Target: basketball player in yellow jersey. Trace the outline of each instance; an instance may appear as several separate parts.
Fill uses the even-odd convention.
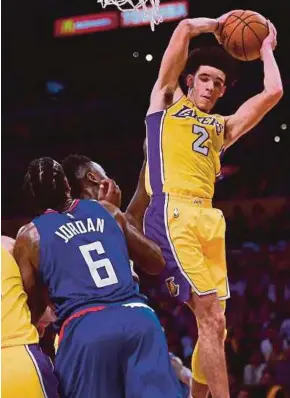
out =
[[[42,352],[38,345],[39,339],[38,332],[31,322],[31,315],[27,303],[27,296],[24,291],[20,274],[19,268],[11,254],[14,246],[14,240],[7,237],[2,237],[1,242],[1,257],[2,269],[1,276],[2,280],[1,313],[2,332],[1,341],[1,377],[2,381],[1,390],[1,398],[57,398],[57,381],[53,371],[53,367],[50,361]]]
[[[199,338],[192,358],[193,384],[192,394],[196,398],[205,398],[208,394],[208,386],[213,398],[229,398],[229,393],[224,349],[225,323],[224,309],[226,300],[229,296],[225,254],[225,221],[221,211],[212,207],[211,201],[213,196],[215,180],[220,171],[220,152],[227,148],[258,123],[281,98],[283,89],[280,74],[273,53],[276,43],[276,31],[273,25],[269,22],[270,33],[261,46],[261,56],[264,66],[264,87],[263,91],[245,102],[233,115],[224,117],[210,113],[219,98],[223,96],[230,79],[232,58],[221,48],[209,49],[197,49],[187,57],[190,40],[202,33],[214,33],[217,39],[228,15],[224,15],[217,19],[199,18],[182,20],[175,30],[163,57],[158,77],[151,95],[150,104],[146,119],[147,135],[146,190],[151,199],[143,219],[145,233],[161,247],[166,263],[166,268],[163,275],[172,296],[187,304],[195,314],[199,330]],[[145,196],[142,181],[145,175],[141,173],[137,190],[127,210],[128,217],[139,224],[144,213]],[[184,95],[178,84],[180,76],[185,69],[188,95]]]

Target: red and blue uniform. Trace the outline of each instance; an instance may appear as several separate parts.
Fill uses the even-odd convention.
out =
[[[88,398],[132,398],[136,397],[143,398],[179,397],[180,389],[169,360],[166,341],[159,322],[154,312],[146,303],[146,298],[139,293],[139,288],[132,275],[127,246],[124,234],[110,213],[97,202],[90,200],[76,200],[66,212],[60,213],[51,210],[33,220],[40,236],[40,274],[43,282],[48,287],[50,299],[54,305],[58,319],[56,326],[60,332],[60,341],[55,363],[56,372],[59,379],[61,397]]]

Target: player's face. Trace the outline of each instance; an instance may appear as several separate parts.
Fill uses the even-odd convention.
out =
[[[94,188],[94,199],[97,199],[98,197],[99,188],[100,184],[103,179],[107,178],[107,176],[105,172],[102,167],[98,164],[94,162],[91,162],[90,165],[90,170],[87,174],[87,178],[90,183]]]
[[[197,107],[201,110],[205,112],[210,112],[216,103],[219,98],[223,96],[226,88],[225,83],[226,76],[222,71],[216,68],[209,66],[201,65],[197,71],[194,76],[190,75],[188,76],[187,81],[190,90],[189,95],[190,98]]]

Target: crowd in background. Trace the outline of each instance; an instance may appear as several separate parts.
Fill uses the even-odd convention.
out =
[[[3,199],[3,214],[11,216],[24,213],[19,190],[22,184],[25,169],[33,158],[44,156],[51,156],[57,160],[61,160],[70,153],[84,154],[101,163],[110,176],[115,179],[122,188],[124,206],[128,203],[136,186],[143,159],[143,142],[145,138],[144,116],[148,100],[147,96],[121,96],[114,92],[101,96],[96,92],[86,92],[86,96],[70,102],[67,98],[52,98],[44,105],[37,96],[30,106],[19,99],[19,103],[13,113],[4,112],[2,124],[4,150],[2,163]],[[264,197],[290,196],[290,185],[288,161],[289,131],[280,129],[280,124],[271,119],[261,123],[253,132],[241,139],[239,143],[226,152],[223,160],[224,178],[220,180],[216,186],[216,197],[219,200],[240,199]],[[274,142],[274,135],[280,135],[281,140],[278,144]],[[9,183],[11,178],[16,183],[12,187]],[[38,106],[33,102],[38,101]]]

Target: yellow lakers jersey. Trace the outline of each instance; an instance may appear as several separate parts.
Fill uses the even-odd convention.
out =
[[[31,315],[27,303],[27,296],[24,291],[21,277],[19,269],[14,259],[7,250],[1,247],[1,259],[2,271],[1,276],[2,280],[1,303],[1,315],[2,331],[1,346],[2,348],[11,346],[38,343],[39,339],[37,330],[31,323]]]
[[[220,173],[220,156],[224,143],[224,118],[219,115],[213,115],[202,112],[184,95],[174,104],[166,110],[151,114],[146,117],[147,141],[147,161],[145,177],[146,190],[149,195],[161,193],[180,193],[209,199],[213,197],[216,178]]]

